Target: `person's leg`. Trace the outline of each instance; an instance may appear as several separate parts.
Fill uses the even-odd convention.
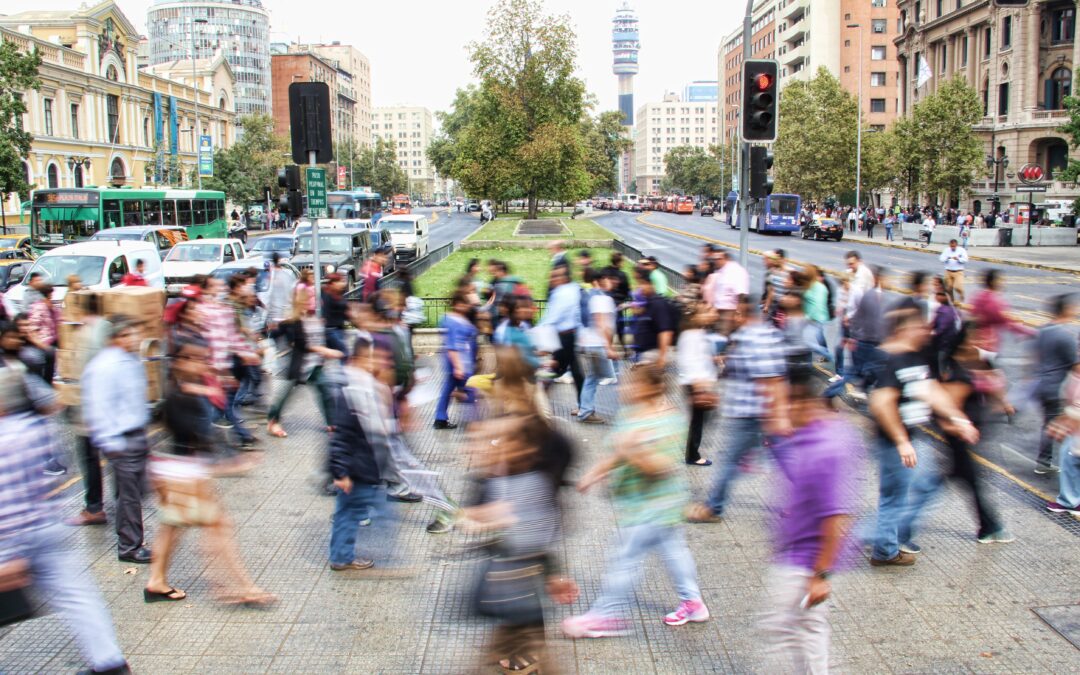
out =
[[[117,491],[116,500],[116,529],[118,540],[118,555],[124,556],[133,554],[143,546],[144,529],[143,525],[142,502],[147,456],[147,445],[144,437],[125,437],[126,447],[124,451],[108,458],[114,472],[114,479]]]
[[[725,506],[730,485],[738,472],[740,463],[751,451],[760,446],[763,440],[760,421],[755,418],[727,418],[725,422],[730,434],[721,472],[713,486],[706,503],[716,516],[722,515]]]
[[[239,412],[238,395],[243,385],[235,389],[226,390],[226,398],[225,417],[233,426],[233,430],[235,431],[241,442],[248,442],[254,439],[252,432],[244,426],[244,421]]]
[[[85,488],[85,505],[86,511],[92,514],[98,514],[103,512],[103,481],[100,454],[98,450],[87,436],[79,436],[79,449],[83,464],[83,480]]]
[[[793,566],[777,565],[770,571],[769,591],[771,611],[762,624],[769,637],[767,653],[768,670],[775,672],[807,673],[815,675],[828,673],[828,651],[830,630],[827,613],[827,601],[812,608],[802,609],[801,604],[806,592],[810,571]]]
[[[158,528],[155,534],[153,549],[153,556],[149,568],[149,576],[145,588],[150,591],[162,593],[168,592],[171,587],[168,581],[168,572],[173,553],[175,549],[175,545],[179,538],[179,531],[176,527],[162,523]]]
[[[601,378],[600,374],[601,368],[599,363],[601,359],[606,360],[602,352],[598,353],[594,348],[588,348],[582,354],[582,359],[585,363],[586,373],[580,396],[578,419],[583,420],[595,413],[595,400],[597,388]]]
[[[572,330],[560,335],[560,338],[563,342],[564,350],[567,352],[568,364],[575,386],[579,408],[582,389],[584,384],[584,375],[582,370],[580,361],[577,357],[576,350],[576,335]]]
[[[589,610],[590,614],[610,619],[619,618],[624,614],[626,605],[632,596],[641,572],[642,562],[654,544],[657,535],[655,526],[646,524],[621,529],[619,533],[622,539],[619,548],[608,564],[608,572],[604,579],[600,595]]]
[[[1062,414],[1063,409],[1061,399],[1054,398],[1040,400],[1043,416],[1043,421],[1036,465],[1037,470],[1050,470],[1053,465],[1053,454],[1055,442],[1048,433],[1048,428],[1053,419]]]
[[[314,386],[317,394],[316,398],[318,406],[324,420],[325,426],[330,427],[334,415],[334,407],[335,403],[334,386],[327,376],[323,367],[318,365],[314,370],[309,380]]]
[[[900,543],[912,543],[916,534],[917,527],[925,508],[937,493],[943,481],[936,460],[937,452],[925,438],[919,437],[912,439],[918,458],[908,492],[907,505],[898,528],[898,539]]]
[[[690,424],[685,452],[685,459],[686,463],[697,463],[701,458],[699,450],[703,434],[703,430],[707,414],[705,410],[694,406],[692,398],[693,394],[693,387],[685,385],[684,390],[690,405],[691,411]]]
[[[982,491],[977,473],[977,468],[966,442],[948,433],[945,437],[949,448],[952,461],[953,475],[959,480],[966,484],[971,493],[979,523],[978,536],[997,532],[1003,528],[1000,521],[986,500],[986,496]]]
[[[125,660],[117,640],[112,619],[92,577],[85,572],[88,564],[64,542],[64,533],[55,525],[34,531],[29,556],[33,583],[41,588],[43,596],[61,616],[75,637],[81,651],[94,670],[102,671],[123,667]]]
[[[332,519],[331,535],[329,547],[329,562],[333,565],[344,565],[353,561],[355,557],[355,545],[360,521],[368,516],[368,500],[366,499],[365,488],[370,487],[355,483],[349,494],[339,490],[336,498],[335,509]]]
[[[279,422],[285,405],[297,383],[297,380],[289,378],[283,382],[282,387],[270,409],[267,418],[269,423]]]
[[[898,556],[900,543],[904,543],[899,538],[899,526],[906,511],[908,489],[915,472],[905,467],[901,461],[896,446],[888,441],[877,439],[875,449],[879,465],[879,497],[877,521],[873,541],[872,558],[880,560],[889,560]]]
[[[1073,509],[1080,509],[1080,454],[1075,454],[1077,440],[1076,436],[1071,436],[1062,443],[1061,448],[1059,483],[1059,490],[1056,501],[1060,505]]]
[[[698,583],[695,562],[686,541],[683,525],[664,527],[660,532],[655,545],[681,601],[692,600],[701,600],[701,593]]]
[[[216,523],[206,528],[202,543],[207,561],[212,560],[225,568],[227,579],[223,579],[217,583],[220,595],[226,598],[231,595],[242,597],[262,592],[254,583],[240,557],[236,543],[232,521],[226,514],[222,513]]]
[[[448,413],[449,404],[453,393],[460,385],[461,381],[453,377],[448,367],[445,377],[444,382],[437,405],[435,416],[435,422],[445,422],[449,420]]]

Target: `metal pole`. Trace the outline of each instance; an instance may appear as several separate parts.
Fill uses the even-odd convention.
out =
[[[321,317],[321,288],[322,270],[320,262],[319,218],[311,213],[309,203],[309,212],[312,222],[312,228],[311,233],[312,239],[313,261],[315,290],[316,315]],[[316,160],[317,152],[313,150],[308,152],[308,162],[309,166],[316,166]]]
[[[191,27],[191,44],[192,84],[195,112],[195,129],[193,133],[193,145],[195,150],[196,160],[196,173],[198,190],[202,190],[202,177],[199,168],[199,157],[201,142],[201,127],[198,96],[198,91],[196,69],[196,55],[195,26],[200,22],[193,17]]]
[[[861,206],[861,152],[863,97],[863,33],[861,24],[855,23],[845,25],[847,28],[858,29],[859,33],[858,47],[859,55],[858,83],[857,94],[857,147],[856,170],[856,214]]]
[[[744,268],[748,268],[749,221],[747,205],[748,197],[749,144],[742,139],[740,133],[739,227],[740,231],[739,240],[739,262]],[[745,63],[752,58],[751,46],[752,30],[752,14],[754,0],[747,0],[746,9],[743,25],[743,68],[745,68]]]
[[[1033,193],[1029,193],[1029,211],[1028,216],[1027,239],[1026,246],[1032,246],[1031,240],[1032,234],[1032,223],[1034,216],[1035,209],[1034,208],[1034,197]]]

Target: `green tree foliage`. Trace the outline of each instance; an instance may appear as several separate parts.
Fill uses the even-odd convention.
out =
[[[398,165],[395,141],[376,137],[374,148],[360,148],[355,146],[351,148],[346,144],[339,144],[335,149],[335,159],[339,166],[351,167],[352,174],[351,187],[369,186],[385,198],[398,194],[408,193],[409,179],[404,169]]]
[[[31,188],[25,180],[21,159],[29,155],[33,138],[31,134],[23,129],[22,117],[27,111],[24,99],[24,92],[41,88],[37,70],[41,63],[41,54],[36,51],[22,54],[14,43],[0,39],[0,193],[17,192],[25,198]]]
[[[619,158],[633,145],[625,135],[621,122],[621,113],[614,111],[607,111],[595,116],[585,115],[581,122],[581,134],[585,147],[585,168],[591,180],[589,194],[612,193],[618,189]]]
[[[1070,146],[1075,149],[1080,147],[1080,97],[1069,96],[1064,99],[1064,107],[1068,115],[1068,121],[1057,130],[1068,136]],[[1070,157],[1066,168],[1056,176],[1057,180],[1076,182],[1080,179],[1080,160]]]
[[[224,190],[228,199],[241,205],[264,200],[263,187],[270,187],[276,194],[278,190],[276,180],[277,170],[291,161],[289,157],[289,141],[283,136],[275,133],[273,117],[263,114],[252,114],[240,118],[237,123],[243,130],[242,136],[229,148],[216,150],[214,157],[214,177],[202,180],[204,189]]]
[[[672,191],[693,196],[715,197],[721,194],[721,161],[724,161],[724,147],[714,146],[708,151],[692,146],[679,146],[669,151],[665,156],[665,178],[661,183],[665,191]],[[726,180],[730,180],[730,174],[725,172]]]
[[[454,165],[458,157],[462,135],[469,127],[475,118],[475,112],[479,104],[479,89],[471,84],[465,88],[457,90],[451,110],[437,112],[436,116],[440,124],[440,131],[432,140],[427,149],[428,158],[438,173],[444,176],[453,176]]]
[[[778,138],[774,145],[776,192],[799,194],[806,200],[822,201],[826,198],[853,190],[855,181],[856,145],[858,110],[856,98],[842,88],[837,78],[822,66],[812,80],[792,82],[783,89],[780,96]]]
[[[917,192],[946,203],[960,199],[968,190],[984,163],[983,146],[973,128],[982,118],[982,106],[977,92],[959,77],[941,84],[934,93],[930,94],[913,107],[910,124],[900,128],[905,135],[903,150],[917,152]]]

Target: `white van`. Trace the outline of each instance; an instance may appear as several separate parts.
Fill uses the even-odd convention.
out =
[[[416,260],[425,256],[429,253],[429,220],[424,214],[402,214],[400,215],[385,215],[379,220],[377,228],[389,236],[394,246],[396,259],[408,261]]]
[[[5,309],[12,315],[24,310],[21,305],[31,274],[40,273],[54,288],[53,301],[60,304],[67,293],[67,278],[73,274],[78,275],[86,289],[102,290],[118,286],[126,273],[135,269],[137,260],[144,260],[145,267],[143,275],[149,286],[160,288],[165,286],[162,265],[156,244],[150,242],[121,240],[117,241],[91,241],[76,243],[49,250],[39,257],[20,283],[6,292],[3,299]]]

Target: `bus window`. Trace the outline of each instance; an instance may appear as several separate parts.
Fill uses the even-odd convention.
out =
[[[122,222],[120,210],[120,204],[118,200],[103,200],[103,219],[104,227],[119,227]]]
[[[169,199],[163,201],[162,206],[162,225],[172,226],[176,225],[176,204],[174,200],[167,200]]]
[[[136,199],[131,201],[122,201],[121,204],[123,211],[123,223],[127,226],[136,226],[142,224],[141,202]]]
[[[205,225],[207,221],[206,218],[206,200],[202,199],[195,199],[192,203],[192,213],[193,211],[192,222],[193,225]]]
[[[212,214],[210,218],[211,222],[222,220],[225,218],[225,209],[224,200],[208,200],[208,204],[212,206]]]
[[[144,217],[142,224],[149,225],[161,225],[161,200],[143,200],[142,205]]]
[[[185,199],[179,199],[176,201],[177,209],[177,213],[178,225],[185,227],[190,227],[192,224],[191,200]]]

